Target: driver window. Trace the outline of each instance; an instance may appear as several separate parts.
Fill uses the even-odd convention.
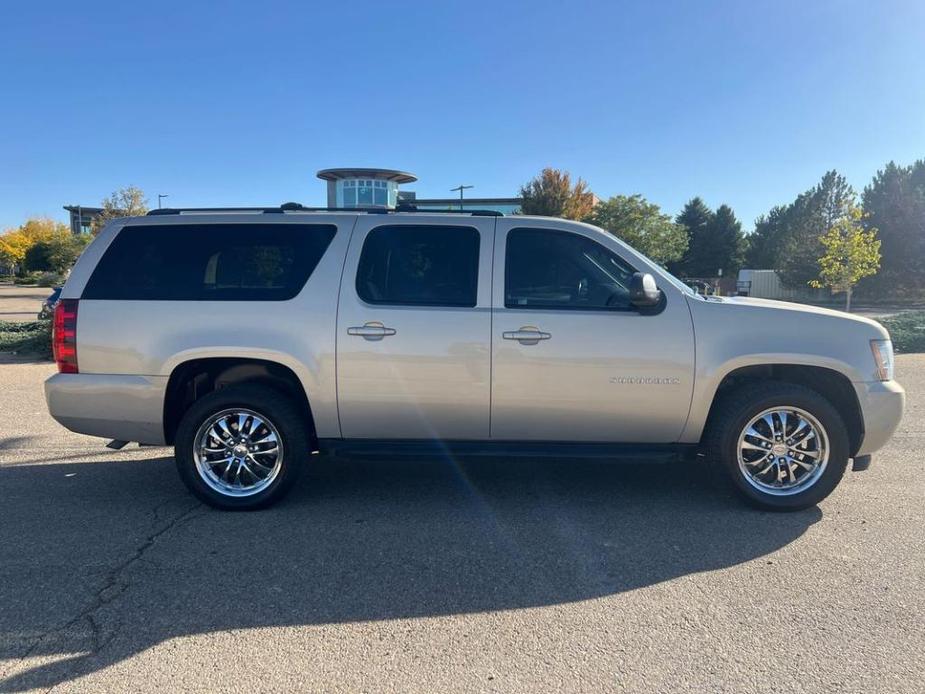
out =
[[[577,310],[631,310],[629,298],[630,279],[635,271],[621,258],[596,242],[579,234],[549,229],[514,229],[507,234],[505,270],[505,306],[509,308],[531,308]]]

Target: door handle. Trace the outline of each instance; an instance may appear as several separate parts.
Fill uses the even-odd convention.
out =
[[[532,326],[522,326],[519,330],[511,331],[506,331],[501,334],[503,338],[509,340],[515,340],[527,345],[537,344],[541,340],[546,340],[551,338],[551,334],[547,332],[543,332]]]
[[[376,321],[372,321],[360,326],[348,327],[347,331],[348,335],[360,336],[369,341],[376,341],[380,340],[384,337],[396,334],[396,330],[384,326],[380,323]]]

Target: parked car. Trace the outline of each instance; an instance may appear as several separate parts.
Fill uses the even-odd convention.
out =
[[[37,316],[38,320],[47,320],[53,317],[54,308],[60,297],[62,289],[61,285],[53,288],[52,292],[43,302],[41,308]]]
[[[745,500],[765,509],[794,510],[818,503],[835,488],[849,464],[863,470],[896,429],[904,409],[904,392],[893,376],[893,351],[887,330],[871,320],[819,308],[764,300],[699,296],[656,264],[605,231],[583,223],[541,217],[375,211],[314,211],[290,205],[254,211],[161,211],[110,222],[83,253],[62,291],[54,322],[54,349],[59,371],[45,385],[48,407],[55,420],[77,433],[173,447],[179,475],[197,498],[223,509],[264,507],[285,495],[315,453],[599,456],[614,459],[716,461]]]

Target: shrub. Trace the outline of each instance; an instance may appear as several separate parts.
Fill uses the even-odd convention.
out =
[[[0,322],[0,352],[12,353],[33,356],[50,359],[52,355],[51,344],[51,321],[33,321],[21,323]]]

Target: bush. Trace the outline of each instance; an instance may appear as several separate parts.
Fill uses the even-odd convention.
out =
[[[50,359],[52,355],[51,344],[51,321],[33,321],[21,323],[0,322],[0,352],[12,353],[33,356]]]
[[[40,287],[54,287],[63,285],[65,281],[65,277],[62,273],[52,272],[39,273],[34,282]]]
[[[899,314],[879,321],[889,330],[896,351],[900,353],[906,353],[925,352],[925,311],[916,311]]]

